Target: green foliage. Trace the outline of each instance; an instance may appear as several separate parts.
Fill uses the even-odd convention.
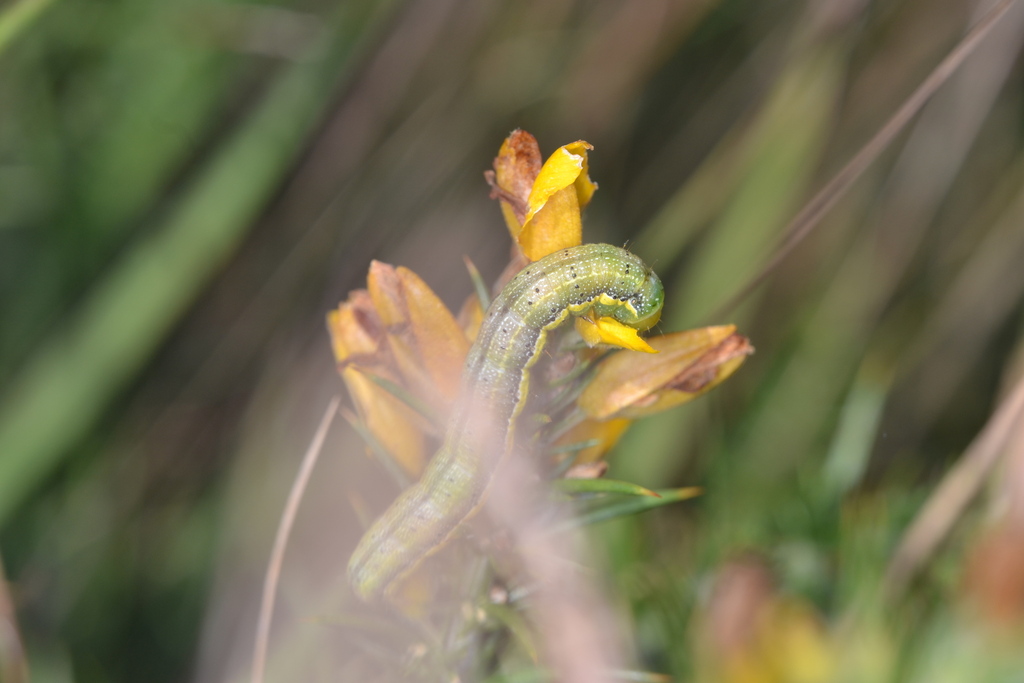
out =
[[[627,242],[667,283],[663,331],[734,321],[758,350],[735,377],[704,399],[633,426],[613,458],[610,479],[562,483],[586,529],[632,653],[622,680],[780,681],[1010,681],[1021,669],[1023,614],[1013,599],[1024,578],[1013,517],[1021,495],[1010,460],[901,589],[885,590],[903,533],[1019,376],[1024,291],[1021,102],[1014,89],[1023,24],[1017,7],[805,242],[726,321],[709,317],[766,264],[788,220],[896,109],[971,24],[975,3],[533,2],[386,1],[271,3],[15,0],[0,12],[0,545],[11,603],[36,681],[244,680],[262,573],[285,493],[327,397],[341,390],[323,328],[323,312],[362,281],[371,257],[411,266],[452,305],[496,279],[508,256],[499,214],[480,175],[511,128],[529,129],[547,150],[580,137],[594,144],[590,174],[602,186],[584,219],[586,241]],[[416,620],[354,607],[344,587],[344,562],[361,530],[357,518],[381,510],[396,490],[354,429],[333,434],[303,506],[284,569],[267,680],[378,680],[406,676],[546,680],[535,655],[546,643],[520,609],[529,596],[515,592]],[[776,639],[756,633],[730,651],[713,626],[728,608],[773,625]],[[761,678],[729,678],[735,652],[746,652]],[[0,641],[0,677],[17,650]],[[466,253],[483,274],[467,278],[458,260]],[[822,650],[833,669],[814,669]]]

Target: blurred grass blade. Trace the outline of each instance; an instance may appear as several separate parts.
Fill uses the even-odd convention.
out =
[[[629,670],[617,670],[610,673],[615,680],[628,681],[632,683],[670,683],[674,679],[669,675],[643,671]]]
[[[656,261],[654,267],[664,269],[675,264],[684,248],[725,209],[741,175],[741,171],[750,161],[749,156],[755,152],[742,131],[735,131],[720,143],[694,172],[692,176],[675,191],[638,235],[632,248],[639,254]]]
[[[824,464],[823,477],[824,492],[832,501],[842,496],[859,483],[867,466],[878,430],[889,389],[889,381],[865,376],[859,378],[852,387],[842,408],[838,426]]]
[[[745,133],[750,150],[744,172],[727,207],[707,236],[688,276],[682,279],[673,293],[672,304],[663,316],[671,327],[688,328],[707,321],[717,305],[742,282],[757,272],[787,218],[797,207],[824,151],[836,103],[839,99],[846,54],[837,47],[806,52],[788,65],[754,125]]]
[[[661,498],[658,493],[647,488],[630,482],[608,479],[586,479],[570,478],[568,479],[558,479],[553,482],[556,489],[565,493],[574,494],[621,494],[629,496],[639,496]]]
[[[887,122],[833,178],[805,205],[786,228],[782,241],[760,271],[713,313],[712,319],[726,315],[761,284],[795,248],[801,242],[819,225],[824,217],[852,185],[904,129],[936,92],[953,74],[1003,17],[1013,4],[1013,0],[1002,0],[975,25],[954,49],[936,67]]]
[[[363,423],[347,409],[342,409],[341,414],[370,448],[376,459],[396,483],[400,489],[408,488],[412,484],[409,477],[395,459]]]
[[[827,133],[832,122],[835,107],[841,96],[846,55],[837,45],[827,49],[819,48],[794,55],[778,78],[771,93],[750,125],[732,132],[744,149],[728,153],[740,156],[744,164],[727,203],[719,217],[697,246],[691,267],[667,287],[662,321],[667,329],[687,329],[705,321],[730,293],[757,272],[789,217],[798,207],[804,191],[826,149]],[[656,481],[665,479],[677,464],[679,434],[690,432],[701,414],[693,409],[670,417],[640,421],[626,435],[618,448],[645,454],[645,458],[623,459],[619,465],[622,478]],[[649,231],[644,233],[648,244],[661,243],[661,239]],[[743,314],[727,320],[742,325]],[[661,229],[671,230],[671,225],[658,220]],[[704,163],[725,164],[716,157]]]
[[[408,391],[392,381],[369,372],[366,375],[369,379],[399,400],[434,425],[443,425],[443,421],[439,417],[426,403],[413,395]]]
[[[35,19],[51,4],[53,0],[19,0],[0,11],[0,56],[11,42],[30,26]]]
[[[547,452],[552,455],[564,453],[575,453],[590,448],[601,445],[602,440],[595,438],[582,441],[568,443],[554,446],[548,449]]]
[[[538,663],[540,658],[532,627],[521,612],[505,605],[501,605],[488,602],[483,602],[483,609],[486,614],[497,622],[506,627],[533,663]]]
[[[551,674],[539,669],[527,669],[517,672],[504,673],[492,676],[486,679],[485,683],[540,683],[553,680]],[[669,675],[650,672],[630,670],[614,670],[606,673],[611,680],[626,681],[633,683],[669,683],[674,679]]]
[[[481,307],[485,312],[489,307],[491,302],[489,290],[484,280],[477,267],[469,257],[464,255],[463,259],[477,295]]]
[[[551,680],[551,673],[538,669],[525,669],[523,670],[496,674],[485,679],[484,683],[544,683]]]
[[[986,479],[1000,460],[1008,441],[1016,433],[1020,433],[1024,420],[1024,376],[1020,376],[1012,390],[1004,399],[952,469],[948,471],[906,531],[895,551],[886,572],[884,587],[891,594],[903,590],[915,574],[934,553],[982,487]]]
[[[667,489],[655,491],[657,498],[644,496],[631,497],[624,500],[614,500],[591,507],[573,519],[568,521],[562,528],[588,525],[617,518],[624,517],[693,498],[701,494],[701,489],[697,487],[685,487],[676,489]]]
[[[58,334],[38,351],[15,381],[8,385],[0,407],[0,525],[59,460],[66,450],[95,424],[112,399],[133,379],[208,282],[230,257],[286,173],[353,60],[360,36],[371,32],[366,25],[388,15],[379,9],[369,17],[346,16],[346,35],[336,37],[330,52],[313,45],[313,54],[323,58],[293,66],[281,76],[260,105],[189,188],[167,220],[142,241],[95,288],[77,313],[61,324]]]
[[[286,549],[294,524],[297,513],[313,470],[322,451],[324,441],[338,411],[340,403],[340,395],[332,398],[317,430],[304,456],[282,512],[266,572],[257,623],[257,630],[253,652],[252,674],[251,679],[253,683],[263,683],[271,625],[273,617],[276,596]]]

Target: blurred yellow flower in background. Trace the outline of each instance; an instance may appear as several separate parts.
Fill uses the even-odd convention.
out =
[[[832,680],[837,668],[837,653],[821,618],[810,604],[801,599],[781,594],[774,575],[764,561],[753,555],[743,555],[727,561],[717,569],[713,587],[699,617],[697,637],[697,680],[703,683],[826,683]]]

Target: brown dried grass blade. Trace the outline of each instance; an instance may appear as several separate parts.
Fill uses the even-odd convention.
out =
[[[1024,419],[1024,377],[1020,377],[1010,393],[1003,401],[957,463],[947,474],[920,511],[903,536],[888,566],[883,585],[886,592],[891,595],[901,591],[936,550],[978,492],[1000,459],[1013,431]]]
[[[804,239],[808,237],[839,200],[917,114],[927,102],[964,62],[1012,7],[1016,0],[1001,0],[968,32],[960,42],[936,67],[887,122],[833,178],[810,200],[792,220],[784,231],[782,240],[769,260],[746,284],[711,316],[711,320],[723,319],[764,281]]]
[[[252,664],[251,683],[263,683],[270,629],[273,615],[274,600],[282,566],[284,554],[297,512],[312,472],[320,453],[329,428],[338,412],[341,397],[335,396],[331,401],[302,460],[299,471],[289,493],[280,521],[266,572],[257,625]]]

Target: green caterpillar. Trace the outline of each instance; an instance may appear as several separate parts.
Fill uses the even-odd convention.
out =
[[[419,482],[404,491],[363,536],[348,565],[349,580],[357,595],[366,600],[379,599],[428,555],[438,549],[479,506],[503,456],[511,450],[516,419],[527,402],[530,372],[545,346],[548,333],[572,315],[579,316],[591,311],[599,317],[610,317],[635,329],[646,330],[658,321],[663,301],[663,288],[657,276],[634,255],[618,247],[604,244],[588,244],[562,250],[532,263],[512,279],[492,303],[465,363],[461,391],[442,445],[427,466]]]

